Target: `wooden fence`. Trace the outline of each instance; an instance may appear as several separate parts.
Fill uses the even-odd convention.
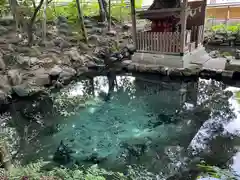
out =
[[[178,32],[148,32],[144,31],[146,32],[141,32],[137,33],[137,48],[138,52],[142,52],[159,53],[180,53],[180,33]]]
[[[204,26],[202,25],[203,26],[199,26],[198,31],[198,42],[197,40],[198,45],[202,44],[204,40]]]
[[[191,42],[195,42],[196,47],[201,44],[202,44],[204,36],[204,27],[203,25],[201,26],[193,26],[191,32],[192,32],[191,35]]]

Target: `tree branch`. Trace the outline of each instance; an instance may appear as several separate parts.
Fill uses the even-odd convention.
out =
[[[31,0],[33,5],[34,9],[36,9],[36,5],[35,0]]]
[[[54,0],[49,0],[48,3],[49,4]]]

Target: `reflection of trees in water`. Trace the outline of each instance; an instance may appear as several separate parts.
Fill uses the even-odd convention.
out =
[[[210,80],[211,81],[203,81],[199,83],[200,87],[199,88],[198,103],[206,101],[206,107],[211,111],[209,119],[207,122],[205,122],[201,129],[194,138],[192,146],[196,148],[195,151],[195,156],[199,156],[206,160],[207,164],[214,165],[222,167],[227,166],[227,164],[231,163],[233,157],[236,152],[235,143],[235,135],[230,134],[225,132],[224,126],[236,118],[236,115],[233,110],[229,102],[229,99],[232,95],[232,93],[227,91],[224,92],[225,85],[223,83]]]
[[[157,170],[166,168],[166,172],[171,172],[171,168],[178,163],[184,163],[182,158],[187,156],[187,148],[194,137],[197,143],[204,143],[208,145],[208,149],[202,153],[195,155],[205,158],[209,164],[217,165],[225,163],[232,158],[235,152],[234,147],[234,143],[231,137],[227,137],[221,136],[223,131],[223,124],[228,122],[235,118],[235,115],[230,107],[227,94],[221,94],[212,99],[216,93],[221,92],[224,88],[224,84],[216,81],[203,81],[198,83],[197,95],[198,99],[198,106],[191,110],[182,106],[183,105],[180,101],[181,96],[179,82],[162,82],[157,85],[151,82],[135,81],[133,77],[121,76],[114,77],[114,74],[111,81],[106,77],[98,78],[82,81],[82,96],[96,95],[105,90],[106,96],[110,94],[112,100],[127,106],[136,105],[141,106],[146,112],[146,116],[152,116],[156,118],[154,129],[168,133],[165,137],[159,137],[143,156],[130,162],[141,163],[153,169]],[[17,129],[18,133],[22,139],[21,146],[30,147],[29,144],[33,147],[28,149],[32,152],[36,146],[33,144],[41,145],[39,141],[39,132],[46,129],[51,126],[51,118],[44,116],[42,124],[34,120],[30,120],[21,116],[21,109],[25,109],[26,104],[30,104],[28,108],[30,113],[34,101],[21,103],[18,108],[12,109],[12,116],[15,117],[12,125]],[[208,134],[212,134],[210,138],[203,142],[204,136],[198,139],[198,132],[201,126],[209,131]],[[41,105],[45,110],[37,109],[32,114],[43,113],[51,109],[51,102],[46,108],[46,102],[43,101]],[[26,127],[28,127],[28,145],[26,145]],[[203,123],[209,119],[212,119],[211,123]],[[201,104],[206,101],[210,101],[202,107]],[[149,127],[151,130],[153,122],[150,122]],[[115,87],[107,87],[112,84]],[[28,151],[23,150],[25,155]],[[170,108],[173,113],[169,113]],[[159,120],[162,122],[158,124]],[[15,104],[12,108],[17,105]]]

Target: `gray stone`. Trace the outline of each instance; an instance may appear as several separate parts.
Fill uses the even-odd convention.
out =
[[[67,23],[68,21],[66,17],[62,16],[58,16],[56,22],[57,25],[59,25],[63,23]]]
[[[4,34],[8,32],[8,29],[0,25],[0,34]]]
[[[83,74],[84,73],[88,72],[88,68],[84,66],[85,67],[81,67],[77,68],[77,76],[79,76]]]
[[[29,62],[30,60],[30,65],[33,66],[31,65],[36,65],[39,61],[40,60],[36,57],[30,57]]]
[[[131,37],[131,36],[128,32],[124,32],[122,36],[123,39],[127,39]]]
[[[108,25],[104,22],[99,22],[97,23],[99,27],[106,27]]]
[[[87,28],[91,28],[94,27],[90,24],[86,24],[85,27]]]
[[[43,43],[39,45],[41,45],[48,48],[52,48],[55,47],[56,43],[58,43],[58,41],[56,40],[51,40],[53,41],[49,41],[41,42]],[[59,43],[60,45],[60,42]]]
[[[14,24],[15,24],[15,20],[12,18],[0,18],[0,25],[4,26],[8,26]]]
[[[233,71],[231,71],[223,70],[222,73],[222,78],[225,79],[232,79],[233,75]]]
[[[88,19],[84,19],[84,24],[87,25],[92,24],[92,21]]]
[[[235,55],[235,59],[239,60],[240,58],[240,50],[237,49]]]
[[[93,27],[93,28],[88,30],[88,34],[93,34],[91,35],[95,34],[99,34],[99,35],[103,33],[103,29],[98,27]]]
[[[64,67],[63,66],[62,71],[59,76],[59,80],[60,78],[61,82],[66,83],[68,83],[71,79],[73,77],[77,74],[76,70],[70,67]]]
[[[218,51],[211,51],[209,54],[209,56],[213,58],[217,58],[220,57],[220,52]]]
[[[44,89],[44,88],[36,86],[33,85],[27,82],[25,83],[20,85],[14,86],[12,88],[14,93],[15,93],[20,97],[25,97],[33,95],[37,93],[39,93],[43,91]]]
[[[71,47],[71,45],[68,41],[64,40],[61,41],[63,42],[61,42],[59,47],[62,49]]]
[[[61,67],[57,65],[56,65],[49,71],[49,75],[53,76],[57,76],[63,71]]]
[[[69,53],[71,60],[80,62],[82,65],[84,63],[82,57],[79,53],[77,49],[78,48],[73,47],[75,48],[71,48],[69,52]]]
[[[11,87],[7,76],[5,75],[0,75],[0,89],[4,91],[4,92],[8,92],[7,93],[11,91]]]
[[[51,83],[50,80],[49,75],[47,74],[38,74],[37,76],[32,79],[32,83],[36,85],[37,86],[42,86],[49,85]]]
[[[168,68],[164,67],[163,67],[159,69],[159,73],[162,75],[167,76],[168,74]]]
[[[181,76],[182,76],[181,70],[177,68],[171,68],[173,69],[169,69],[168,74],[170,76],[176,77]]]
[[[186,77],[192,76],[195,75],[197,75],[193,73],[193,70],[186,68],[182,68],[184,69],[180,69],[182,75]]]
[[[117,34],[118,33],[114,30],[111,30],[106,33],[106,34],[110,36],[116,36]]]
[[[8,97],[7,93],[3,92],[5,91],[0,90],[0,105],[3,104],[7,103],[6,102],[7,97]]]
[[[100,40],[98,36],[96,35],[92,35],[88,37],[88,40],[90,44],[98,44]]]
[[[0,54],[0,70],[5,70],[6,66],[2,56]]]
[[[123,30],[128,30],[133,26],[130,24],[124,24],[122,27]]]
[[[18,64],[24,66],[28,66],[29,68],[30,64],[30,57],[28,56],[23,56],[19,55],[19,57],[18,55],[16,59],[18,63]]]
[[[81,51],[86,51],[90,50],[87,44],[80,41],[79,43],[78,41],[78,45]]]
[[[11,69],[13,70],[9,70],[8,73],[9,80],[12,86],[14,86],[18,85],[22,83],[22,76],[18,69]]]

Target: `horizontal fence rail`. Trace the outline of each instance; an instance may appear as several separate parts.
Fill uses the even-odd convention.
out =
[[[178,32],[138,32],[137,35],[137,50],[140,52],[161,53],[179,53],[180,51],[180,33]]]

